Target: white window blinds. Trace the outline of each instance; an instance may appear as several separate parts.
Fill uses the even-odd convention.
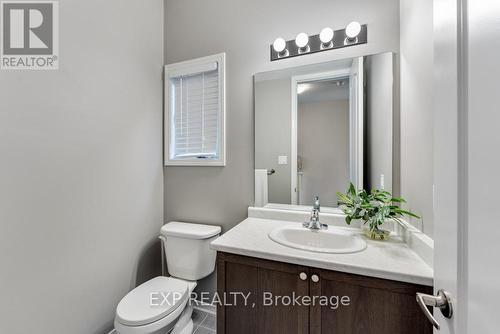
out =
[[[171,142],[170,159],[219,159],[221,109],[219,72],[216,61],[194,71],[177,73],[170,77],[171,129]]]

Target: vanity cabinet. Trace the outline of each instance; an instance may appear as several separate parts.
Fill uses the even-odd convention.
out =
[[[260,333],[280,333],[297,334],[308,333],[309,323],[309,308],[302,306],[266,305],[265,294],[271,293],[275,296],[309,295],[309,280],[298,278],[301,272],[306,272],[308,268],[299,266],[222,253],[218,253],[217,262],[217,271],[218,293],[220,299],[225,301],[226,306],[218,305],[217,312],[217,333],[253,334]],[[242,294],[248,298],[246,302]]]
[[[221,301],[226,301],[217,305],[217,334],[279,334],[303,334],[307,333],[316,334],[428,334],[432,333],[432,327],[419,308],[415,300],[415,292],[432,293],[431,287],[337,272],[219,252],[217,259],[217,278],[218,294]],[[298,303],[293,304],[293,299],[299,296]]]

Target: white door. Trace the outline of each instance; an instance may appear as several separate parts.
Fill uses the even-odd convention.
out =
[[[466,315],[465,324],[469,333],[493,334],[500,333],[500,311],[499,307],[500,295],[500,213],[498,197],[500,186],[500,7],[499,0],[474,0],[467,3],[467,33],[466,78],[467,86],[465,103],[467,107],[466,132],[466,149],[465,153],[467,178],[466,188],[468,205],[465,211],[467,218],[467,228],[464,240],[467,258],[465,270],[467,274],[465,291],[467,296]]]
[[[434,112],[435,116],[434,129],[435,224],[434,235],[435,242],[434,279],[435,293],[444,288],[450,294],[454,315],[449,319],[443,316],[438,307],[434,309],[434,317],[441,327],[434,333],[455,334],[495,334],[500,332],[500,319],[498,305],[500,290],[498,282],[500,275],[500,211],[498,207],[498,194],[500,186],[500,91],[498,81],[500,77],[500,0],[434,0],[435,47],[434,52]]]
[[[463,270],[462,265],[458,260],[464,258],[460,253],[458,240],[462,237],[461,222],[460,204],[463,200],[463,196],[456,196],[459,192],[459,177],[462,184],[462,168],[459,164],[459,141],[458,124],[459,120],[458,79],[457,73],[459,58],[459,53],[457,39],[457,1],[451,0],[434,0],[434,154],[434,237],[435,243],[434,254],[434,289],[436,294],[439,289],[445,289],[450,295],[452,300],[453,314],[450,319],[444,317],[438,309],[434,309],[434,315],[441,328],[439,333],[466,333],[456,330],[460,328],[458,320],[462,317],[458,315],[462,302],[456,298],[463,298],[459,292],[459,270]],[[462,188],[459,194],[463,194]]]
[[[363,67],[363,57],[353,58],[349,79],[350,96],[349,100],[350,106],[350,114],[349,121],[350,125],[349,138],[350,138],[349,161],[350,180],[355,185],[357,189],[363,189],[363,131],[364,93],[363,84],[364,86]]]

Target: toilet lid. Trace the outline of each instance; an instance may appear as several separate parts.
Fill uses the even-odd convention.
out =
[[[171,313],[181,305],[188,297],[188,283],[182,280],[174,278],[161,276],[150,280],[137,287],[126,295],[120,302],[117,307],[116,314],[116,319],[122,324],[130,326],[136,326],[145,325],[156,321],[166,316]]]

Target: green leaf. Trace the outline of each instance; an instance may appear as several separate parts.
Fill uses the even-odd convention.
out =
[[[410,216],[416,218],[420,219],[421,217],[409,211],[404,210],[400,209],[398,210],[401,214]]]
[[[356,190],[352,182],[351,182],[349,186],[348,193],[352,195],[353,196],[357,195],[356,194]]]
[[[346,193],[336,192],[339,207],[346,216],[345,221],[349,226],[353,220],[362,219],[364,224],[368,224],[372,230],[377,228],[389,219],[394,219],[397,221],[401,221],[400,217],[405,216],[420,218],[419,216],[409,211],[401,209],[400,204],[407,201],[400,197],[392,197],[391,193],[387,191],[379,189],[372,189],[369,193],[364,189],[357,190],[352,182],[350,183]]]

